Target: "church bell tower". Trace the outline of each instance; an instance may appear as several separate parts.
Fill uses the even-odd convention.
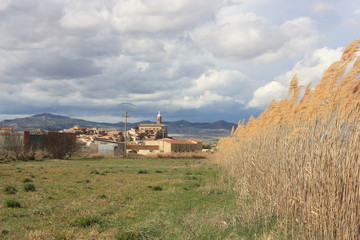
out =
[[[159,110],[157,117],[157,124],[162,124],[162,117],[160,112]]]

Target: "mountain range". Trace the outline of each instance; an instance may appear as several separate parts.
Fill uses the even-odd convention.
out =
[[[74,127],[75,124],[85,128],[101,128],[107,130],[117,130],[124,131],[124,122],[114,123],[116,124],[111,123],[95,122],[47,113],[43,113],[27,117],[0,121],[0,127],[10,127],[16,130],[32,130],[36,129],[53,130],[60,130]],[[236,124],[228,122],[222,120],[211,123],[194,123],[183,120],[178,121],[168,122],[163,122],[168,128],[169,134],[181,138],[195,137],[203,139],[214,139],[229,135],[230,132],[233,126],[237,126]],[[140,121],[142,122],[127,123],[127,128],[129,129],[144,123],[154,123],[150,121]]]

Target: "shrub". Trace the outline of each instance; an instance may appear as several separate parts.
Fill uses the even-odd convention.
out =
[[[52,158],[63,159],[72,155],[78,147],[76,143],[76,140],[75,135],[67,133],[51,132],[47,133],[49,134],[43,136],[42,143],[43,148],[46,154]]]
[[[22,207],[21,203],[16,200],[12,199],[5,201],[5,207],[12,208],[20,208]]]
[[[189,180],[198,180],[198,178],[194,176],[190,176],[186,178]]]
[[[127,240],[134,239],[132,240],[141,239],[162,239],[161,237],[161,233],[157,227],[147,227],[142,229],[131,231],[120,232],[115,235],[115,239],[118,240]]]
[[[7,194],[16,194],[17,190],[15,187],[9,185],[4,188],[4,192]]]
[[[77,183],[88,183],[92,182],[88,179],[84,179],[86,180],[78,180]]]
[[[155,191],[161,191],[164,189],[160,186],[155,186],[151,188]]]
[[[22,182],[25,183],[33,182],[31,179],[27,178],[25,178],[25,180],[24,178]]]
[[[25,151],[23,139],[20,133],[12,130],[6,132],[2,134],[2,138],[0,142],[0,146],[1,154],[3,157],[0,156],[1,158],[6,159],[23,159],[24,157]]]
[[[146,170],[140,170],[139,169],[138,174],[147,174],[149,172]]]
[[[106,199],[108,197],[104,194],[100,195],[97,197],[100,199]]]
[[[27,192],[32,192],[36,191],[36,188],[34,184],[25,184],[24,186],[24,190]]]
[[[82,217],[75,222],[75,226],[76,226],[84,228],[95,225],[102,225],[104,224],[104,220],[101,217],[97,216],[86,216]]]

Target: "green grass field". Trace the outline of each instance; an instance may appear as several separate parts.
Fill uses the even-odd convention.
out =
[[[241,217],[241,211],[231,181],[223,177],[221,171],[207,159],[196,160],[162,159],[97,159],[93,160],[50,160],[38,162],[13,162],[0,164],[0,181],[1,185],[0,200],[0,239],[256,239],[263,230],[261,225],[257,224],[245,227]]]

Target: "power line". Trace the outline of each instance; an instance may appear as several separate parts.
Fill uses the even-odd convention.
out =
[[[119,105],[121,110],[124,111],[124,129],[125,127],[124,134],[124,141],[125,139],[124,146],[124,155],[126,158],[127,154],[127,122],[128,114],[130,111],[131,110],[136,107],[136,105],[129,103],[122,103]]]
[[[10,58],[5,55],[1,56],[8,60],[17,65],[17,67],[21,68],[24,67],[33,72],[34,73],[40,74],[43,78],[54,79],[58,78],[57,77],[53,75],[47,73],[35,66],[25,59],[17,55],[10,50],[1,46],[0,47],[0,48],[12,56],[15,57],[16,60]]]

